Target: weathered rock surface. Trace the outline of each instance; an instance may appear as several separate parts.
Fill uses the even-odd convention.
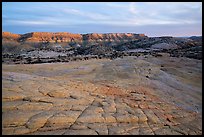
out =
[[[106,59],[64,63],[45,64],[13,65],[9,65],[3,64],[2,77],[2,135],[15,135],[19,134],[28,135],[124,135],[189,135],[193,134],[202,135],[202,75],[202,62],[198,60],[184,58],[176,59],[163,54],[162,58],[156,58],[152,56],[147,58],[141,57],[137,58],[131,57],[127,57],[122,59],[110,60]],[[145,77],[148,73],[149,77]]]

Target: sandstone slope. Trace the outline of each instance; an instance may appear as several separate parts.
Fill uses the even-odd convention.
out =
[[[163,57],[157,58],[151,56],[135,58],[136,57],[126,57],[122,59],[108,60],[109,59],[79,61],[66,63],[17,65],[9,65],[3,64],[2,77],[2,135],[11,134],[55,135],[123,135],[128,134],[135,135],[202,135],[202,129],[202,61],[198,60],[184,58],[176,59],[163,54]]]

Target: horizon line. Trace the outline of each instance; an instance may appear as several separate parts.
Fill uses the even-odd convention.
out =
[[[64,33],[79,34],[83,35],[88,34],[143,34],[148,37],[187,37],[198,36],[202,36],[202,34],[200,35],[195,35],[181,36],[166,35],[154,36],[149,36],[144,33],[140,33],[126,32],[110,32],[100,33],[94,32],[88,33],[90,32],[86,33],[75,33],[64,31],[58,31],[60,32],[56,31],[58,32],[53,31],[55,32],[49,31],[34,31],[23,33],[15,33],[8,31],[2,31],[2,33],[7,32],[14,34],[23,35],[25,34],[38,32],[41,33]]]

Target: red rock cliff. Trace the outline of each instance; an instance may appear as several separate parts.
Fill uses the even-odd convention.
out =
[[[102,41],[116,41],[125,40],[123,41],[130,40],[134,40],[143,37],[147,37],[143,34],[124,33],[114,33],[100,34],[96,33],[84,34],[76,34],[65,32],[52,33],[50,32],[33,32],[20,35],[21,34],[15,34],[8,32],[2,32],[2,40],[8,40],[12,41],[14,40],[20,42],[58,42],[56,43],[65,42],[73,42],[71,41],[79,42],[86,41],[90,42],[97,41],[95,42]]]

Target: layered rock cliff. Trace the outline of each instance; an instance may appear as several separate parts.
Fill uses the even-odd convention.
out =
[[[148,37],[143,34],[124,33],[114,33],[100,34],[96,33],[84,34],[76,34],[65,32],[52,33],[48,32],[33,32],[20,35],[21,34],[15,34],[8,32],[2,32],[2,40],[22,42],[47,42],[51,43],[70,42],[81,42],[85,41],[89,42],[110,41],[110,42],[117,41],[124,41],[135,40],[141,38],[146,37]]]
[[[7,41],[16,41],[22,36],[19,34],[15,34],[8,32],[2,32],[2,40]]]

